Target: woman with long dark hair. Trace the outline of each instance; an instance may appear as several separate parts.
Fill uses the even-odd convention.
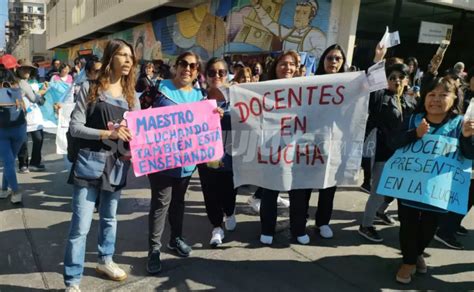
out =
[[[108,42],[104,51],[101,68],[96,82],[85,82],[78,93],[76,106],[71,115],[70,130],[71,134],[77,141],[79,151],[73,164],[68,182],[73,185],[72,216],[66,248],[64,263],[64,281],[69,291],[79,291],[79,284],[83,274],[86,242],[92,219],[96,198],[100,195],[99,218],[98,259],[97,272],[115,281],[121,281],[127,278],[127,274],[113,261],[115,246],[117,224],[116,213],[121,191],[125,186],[128,170],[130,166],[128,144],[132,136],[123,119],[123,114],[127,111],[139,109],[139,102],[135,97],[134,85],[136,80],[134,70],[136,61],[132,45],[120,39],[113,39]]]
[[[233,179],[231,148],[232,148],[230,114],[229,109],[230,103],[220,92],[221,88],[227,86],[228,69],[225,60],[218,58],[213,58],[208,61],[204,72],[207,80],[208,99],[215,99],[219,107],[224,110],[224,115],[221,120],[222,136],[225,151],[224,155],[220,160],[198,165],[198,170],[206,208],[206,212],[210,221],[213,226],[210,242],[211,246],[215,247],[223,243],[224,235],[223,223],[227,231],[233,231],[236,227],[236,219],[234,214],[237,191],[234,186]]]
[[[319,230],[321,237],[326,238],[333,238],[333,230],[328,226],[332,215],[334,198],[337,189],[336,185],[325,189],[319,189],[319,194],[317,210],[315,216],[316,226]],[[321,56],[315,75],[320,75],[342,73],[346,72],[347,67],[346,63],[347,61],[345,53],[342,47],[337,44],[335,44],[328,47]]]

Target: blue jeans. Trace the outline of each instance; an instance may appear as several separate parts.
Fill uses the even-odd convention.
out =
[[[26,123],[25,125],[9,128],[0,128],[0,154],[2,159],[4,163],[4,170],[2,184],[2,190],[6,190],[10,187],[12,191],[17,192],[18,190],[18,183],[16,175],[15,165],[15,161],[19,151],[22,145],[26,140],[27,135],[26,132]]]
[[[73,211],[68,239],[66,246],[64,265],[64,281],[67,286],[80,283],[84,268],[85,253],[87,236],[91,225],[96,198],[100,196],[99,216],[100,216],[98,240],[98,248],[99,262],[107,262],[111,261],[115,250],[116,232],[117,224],[116,213],[121,191],[114,192],[110,192],[91,187],[82,187],[74,185],[72,207]]]

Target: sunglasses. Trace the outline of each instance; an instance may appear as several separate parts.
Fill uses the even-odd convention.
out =
[[[326,60],[328,61],[332,61],[330,62],[334,61],[338,62],[342,60],[343,58],[340,56],[326,56]]]
[[[186,69],[189,65],[190,70],[193,71],[198,70],[196,69],[200,66],[199,65],[198,63],[189,63],[185,60],[180,60],[178,63],[178,64],[181,68]]]
[[[391,81],[396,81],[397,79],[399,80],[403,80],[407,77],[404,75],[392,75],[387,78]]]
[[[217,76],[218,74],[218,77],[223,77],[227,76],[228,71],[224,69],[221,69],[217,70],[209,70],[207,74],[207,76],[212,78]]]

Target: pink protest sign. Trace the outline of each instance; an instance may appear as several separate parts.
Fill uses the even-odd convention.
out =
[[[130,145],[133,169],[136,176],[140,176],[174,168],[198,164],[220,159],[224,155],[219,114],[213,111],[217,108],[215,99],[197,102],[130,112],[126,116],[128,127],[131,131],[133,136]]]

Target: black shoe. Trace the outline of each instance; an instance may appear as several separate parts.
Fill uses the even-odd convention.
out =
[[[30,170],[35,171],[43,171],[45,170],[45,166],[44,164],[40,164],[38,165],[31,165],[29,166]]]
[[[384,223],[384,224],[389,225],[395,225],[395,221],[389,214],[385,213],[381,213],[377,212],[376,215],[376,219],[378,219]]]
[[[362,224],[359,228],[358,233],[362,236],[370,241],[378,243],[383,241],[383,238],[381,237],[373,226],[369,227],[363,227]]]
[[[190,254],[192,250],[192,249],[189,245],[185,243],[183,239],[179,237],[174,238],[176,239],[171,239],[168,245],[166,246],[171,250],[175,250],[180,256],[184,257],[188,257]]]
[[[161,264],[160,255],[160,251],[156,250],[152,250],[154,251],[149,252],[149,254],[146,268],[148,273],[151,274],[156,274],[160,272],[162,267]]]
[[[371,192],[371,187],[369,183],[364,183],[360,186],[360,190],[363,192],[370,194]]]
[[[457,228],[456,234],[462,236],[466,236],[468,235],[468,231],[465,227],[461,226],[459,226],[458,230]]]
[[[464,247],[454,236],[451,238],[444,237],[440,236],[437,234],[435,234],[434,239],[439,242],[450,248],[458,250],[463,250],[464,248]]]

